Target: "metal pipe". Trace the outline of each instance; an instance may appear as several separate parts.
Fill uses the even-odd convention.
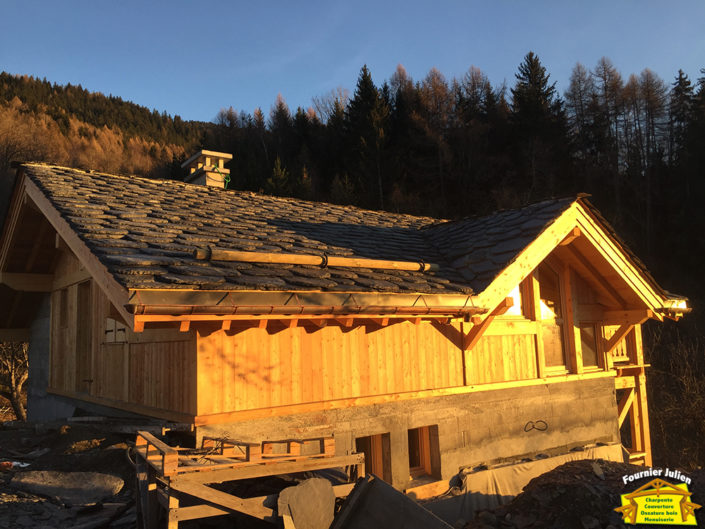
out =
[[[220,249],[212,247],[195,249],[193,254],[196,259],[205,260],[248,262],[279,264],[294,264],[327,267],[365,268],[413,271],[438,271],[440,266],[434,263],[386,260],[333,256],[321,255],[243,251]]]

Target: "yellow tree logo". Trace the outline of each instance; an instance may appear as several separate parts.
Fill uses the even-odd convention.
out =
[[[622,506],[613,510],[621,513],[625,523],[632,524],[658,524],[681,525],[697,525],[694,511],[702,506],[690,501],[691,492],[689,492],[686,484],[672,484],[657,478],[628,494],[621,495]]]

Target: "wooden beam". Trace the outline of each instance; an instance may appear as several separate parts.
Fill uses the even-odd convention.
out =
[[[610,354],[623,339],[631,332],[635,325],[627,324],[623,324],[617,329],[610,339],[606,342],[605,347],[605,353]]]
[[[178,466],[178,451],[165,443],[147,431],[139,431],[137,435],[135,446],[137,453],[154,468],[160,472],[163,476],[169,476],[176,473]]]
[[[258,323],[258,328],[262,329],[266,329],[268,324],[268,320],[266,319],[260,319]]]
[[[643,374],[636,377],[637,383],[635,388],[636,394],[635,399],[635,406],[638,411],[641,425],[642,449],[645,453],[645,465],[651,466],[652,460],[650,433],[650,429],[648,409],[646,383],[646,378]]]
[[[654,289],[648,280],[619,246],[617,242],[603,229],[589,211],[580,205],[580,214],[577,219],[579,225],[584,233],[586,241],[590,242],[594,248],[598,251],[629,286],[645,303],[648,307],[655,309],[662,306],[663,299]]]
[[[223,320],[221,325],[221,329],[225,331],[229,331],[231,328],[232,324],[232,320]]]
[[[30,337],[30,330],[26,328],[8,329],[0,329],[0,342],[28,342]]]
[[[328,319],[310,319],[309,322],[317,327],[321,328],[325,327],[328,323]]]
[[[62,289],[72,285],[78,283],[85,281],[91,278],[90,274],[87,269],[84,269],[74,272],[62,277],[55,279],[52,285],[52,289],[53,291]]]
[[[49,387],[46,392],[75,400],[93,403],[113,408],[124,410],[133,413],[166,420],[168,421],[190,425],[194,423],[195,419],[195,415],[186,413],[128,402],[121,400],[93,396],[86,393],[81,393]]]
[[[561,246],[567,246],[572,243],[575,239],[579,237],[581,234],[580,228],[576,226],[571,231],[559,244]]]
[[[144,331],[145,321],[139,317],[135,317],[134,319],[133,328],[133,332],[136,333],[141,333]]]
[[[25,272],[31,272],[38,255],[41,248],[42,242],[46,234],[47,228],[50,227],[49,223],[43,220],[40,224],[38,232],[33,234],[34,241],[30,253],[25,262]]]
[[[635,388],[627,389],[624,395],[620,401],[618,407],[618,424],[620,429],[624,421],[633,404],[635,395]]]
[[[284,323],[285,327],[290,328],[296,328],[298,325],[298,319],[294,318],[287,320]]]
[[[194,251],[193,256],[197,259],[262,263],[306,265],[329,267],[364,268],[415,271],[439,271],[439,264],[408,261],[398,261],[350,257],[295,254],[279,252],[264,252],[232,250],[210,247],[206,249],[199,248]]]
[[[479,324],[475,324],[463,338],[463,350],[465,351],[471,349],[480,339],[494,319],[495,317],[505,313],[513,304],[513,298],[507,297]]]
[[[0,272],[6,268],[8,257],[13,244],[16,233],[17,226],[22,213],[24,200],[26,196],[24,192],[24,183],[26,179],[22,170],[18,171],[15,184],[3,227],[2,236],[0,240],[3,244],[0,248]]]
[[[575,321],[575,315],[577,300],[573,295],[571,267],[564,263],[562,265],[562,271],[560,275],[563,316],[564,320],[565,350],[570,371],[574,373],[579,374],[583,372],[582,346],[580,336],[580,330]]]
[[[617,291],[603,276],[587,258],[577,249],[576,245],[569,245],[564,247],[558,246],[555,251],[556,255],[573,267],[582,276],[590,283],[607,302],[607,306],[625,306],[626,302],[623,298]]]
[[[278,462],[264,461],[260,463],[235,468],[198,472],[184,472],[172,478],[170,482],[173,488],[181,491],[181,483],[185,482],[202,484],[209,483],[221,483],[221,482],[291,473],[359,465],[364,463],[364,454],[358,453],[342,456],[320,457],[311,457],[303,461]]]
[[[256,498],[250,499],[245,499],[211,488],[206,485],[200,483],[179,479],[177,480],[172,480],[170,484],[171,489],[178,491],[230,510],[241,512],[253,517],[263,520],[274,516],[274,511],[261,504],[261,500]]]
[[[51,292],[53,288],[53,275],[49,274],[15,273],[2,272],[0,275],[0,282],[17,291],[30,292]]]
[[[188,320],[184,320],[186,321],[181,321],[179,327],[179,331],[183,333],[185,332],[189,332],[191,322]]]
[[[636,310],[619,310],[605,311],[603,315],[603,325],[637,325],[643,323],[649,319],[656,317],[653,311],[646,309],[638,309]]]
[[[635,377],[631,376],[620,377],[619,376],[615,378],[615,390],[633,388],[635,387]]]
[[[537,238],[526,246],[516,257],[490,284],[478,297],[476,301],[477,306],[485,307],[492,306],[501,301],[501,296],[504,296],[531,273],[556,247],[565,237],[571,233],[576,224],[576,216],[578,212],[578,203],[576,202],[570,206],[554,221],[539,234]]]
[[[37,206],[52,226],[70,248],[72,252],[90,273],[92,277],[107,296],[110,301],[117,309],[123,317],[128,326],[133,326],[134,316],[126,310],[125,306],[128,302],[128,290],[118,283],[109,271],[91,251],[85,243],[75,232],[51,202],[37,186],[29,179],[24,179],[25,192]]]
[[[231,514],[232,510],[222,507],[217,507],[210,505],[194,505],[196,506],[182,507],[178,508],[174,514],[175,519],[179,521],[184,521],[209,517]],[[273,494],[269,495],[245,499],[253,504],[262,505],[274,504],[278,498],[279,494]],[[336,485],[332,488],[336,497],[346,497],[355,486],[354,482],[349,484]]]
[[[136,460],[136,473],[138,492],[137,510],[139,515],[137,518],[143,520],[138,529],[150,529],[158,526],[159,518],[159,505],[158,490],[156,485],[155,470],[143,459],[138,457]]]
[[[342,326],[348,328],[352,327],[353,323],[353,318],[336,318],[335,320]]]
[[[375,318],[377,319],[372,319],[372,321],[381,327],[385,327],[388,326],[389,322],[389,318]]]
[[[541,326],[541,312],[540,287],[538,277],[538,269],[535,269],[526,280],[527,286],[525,290],[529,298],[529,317],[535,321],[536,327],[535,343],[536,347],[537,373],[538,377],[542,378],[547,375],[546,368],[545,354],[543,340],[543,332]]]

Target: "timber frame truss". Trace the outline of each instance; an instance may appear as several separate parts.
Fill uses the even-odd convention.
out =
[[[349,471],[350,483],[332,487],[337,497],[347,496],[352,489],[357,478],[364,475],[364,454],[335,455],[333,438],[323,438],[255,443],[244,443],[218,439],[204,438],[200,449],[187,449],[171,447],[148,432],[139,431],[136,442],[136,468],[138,497],[138,529],[153,529],[160,526],[160,518],[166,518],[166,529],[178,529],[179,522],[234,513],[242,513],[265,521],[276,522],[278,515],[276,508],[278,494],[245,499],[216,489],[210,485],[238,480],[343,467]]]

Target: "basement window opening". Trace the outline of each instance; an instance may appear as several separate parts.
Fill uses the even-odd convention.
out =
[[[380,434],[356,438],[356,451],[364,453],[365,459],[365,474],[374,474],[391,484],[391,456],[390,433]]]
[[[416,428],[408,430],[408,443],[409,461],[410,479],[414,480],[427,476],[431,477],[439,474],[435,470],[435,460],[439,460],[439,454],[437,441],[437,425]]]

